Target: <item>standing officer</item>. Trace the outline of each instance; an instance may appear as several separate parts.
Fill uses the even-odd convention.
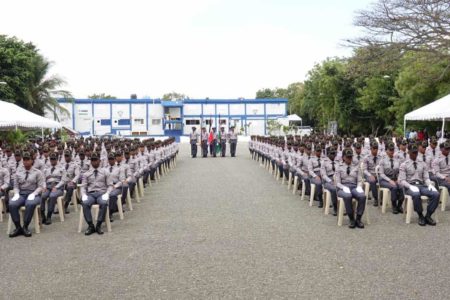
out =
[[[49,155],[50,161],[50,167],[44,170],[44,175],[46,183],[46,190],[42,193],[41,208],[40,206],[41,211],[42,221],[45,225],[49,225],[52,223],[51,219],[57,200],[57,198],[63,195],[64,191],[63,191],[65,183],[64,180],[66,178],[65,171],[58,162],[58,154],[54,152]],[[45,211],[46,205],[48,199],[48,204],[47,215],[45,215]]]
[[[109,198],[109,194],[113,188],[113,184],[108,172],[104,169],[99,168],[100,164],[100,157],[98,153],[94,152],[91,156],[91,164],[92,168],[85,173],[83,177],[81,191],[83,212],[85,219],[88,224],[88,228],[85,232],[85,235],[90,235],[95,232],[99,234],[103,234],[101,226],[105,218],[107,210]],[[91,208],[93,204],[98,204],[100,208],[96,226],[94,226],[91,212]]]
[[[431,183],[426,163],[417,159],[418,153],[418,149],[417,145],[413,144],[409,146],[409,159],[400,165],[398,182],[406,189],[405,193],[413,197],[414,209],[417,213],[419,218],[418,225],[423,226],[427,225],[435,226],[436,222],[431,217],[438,205],[439,201],[439,194],[435,188]],[[427,212],[426,216],[423,216],[423,209],[421,197],[423,195],[429,197],[430,200],[427,207]]]
[[[230,126],[229,135],[228,133],[229,138],[230,148],[230,153],[231,157],[235,157],[236,153],[237,142],[238,138],[237,134],[234,132],[235,128],[233,125],[231,128]]]
[[[395,145],[393,142],[389,142],[386,146],[386,155],[381,161],[379,165],[379,170],[380,186],[386,188],[390,190],[392,206],[393,214],[403,213],[402,204],[404,199],[403,188],[399,185],[398,180],[399,168],[400,164],[398,160],[394,155],[395,149]],[[382,201],[386,201],[385,199]]]
[[[220,130],[220,137],[221,153],[221,157],[225,157],[226,155],[226,145],[227,137],[225,131],[224,132],[225,128],[223,127],[221,127]]]
[[[79,167],[76,163],[72,161],[72,156],[70,150],[64,150],[64,162],[63,164],[66,176],[64,182],[65,180],[66,187],[65,185],[66,194],[64,207],[65,211],[65,214],[69,214],[68,207],[71,201],[74,191],[77,187],[80,177],[80,171]]]
[[[9,236],[12,238],[23,234],[23,235],[30,238],[32,234],[28,227],[31,222],[36,207],[41,201],[41,194],[45,186],[45,182],[44,177],[41,171],[33,167],[34,162],[32,158],[32,154],[29,152],[23,152],[23,168],[17,169],[14,179],[14,195],[9,204],[9,209],[12,220],[16,228]],[[22,229],[20,222],[19,208],[25,205],[24,224]]]
[[[334,181],[334,177],[338,166],[336,162],[335,163],[336,150],[334,147],[330,147],[327,151],[327,157],[324,161],[322,165],[321,172],[321,177],[324,183],[324,188],[331,193],[331,198],[333,206],[333,215],[336,216],[337,214],[337,194],[336,187]]]
[[[197,152],[197,144],[199,136],[197,132],[196,131],[196,127],[192,127],[192,131],[190,135],[191,153],[192,158],[196,158]]]
[[[202,157],[205,158],[207,157],[208,151],[208,134],[205,127],[202,127],[201,130],[201,143]]]
[[[214,157],[216,157],[216,149],[217,139],[216,128],[214,127],[210,129],[212,130],[211,131],[209,135],[209,141],[210,155]]]
[[[364,228],[364,225],[361,220],[363,213],[364,215],[366,201],[366,197],[362,188],[363,183],[361,174],[360,173],[360,168],[352,165],[353,152],[350,148],[343,151],[343,159],[344,161],[336,173],[336,185],[338,189],[338,197],[343,198],[348,216],[350,221],[349,228]],[[356,218],[355,220],[352,199],[355,198],[357,202],[357,207]]]
[[[378,165],[380,161],[380,157],[378,154],[378,144],[375,140],[371,144],[371,149],[370,153],[364,160],[363,169],[366,181],[369,183],[372,194],[374,201],[373,205],[378,207],[378,199],[377,182],[375,169],[377,165]]]

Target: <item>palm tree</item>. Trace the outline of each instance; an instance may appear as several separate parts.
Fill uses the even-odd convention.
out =
[[[33,78],[29,85],[27,98],[26,101],[30,110],[36,114],[43,115],[47,112],[53,113],[55,119],[59,120],[58,116],[58,112],[69,115],[69,111],[63,107],[58,103],[57,98],[62,98],[72,100],[73,98],[70,92],[66,90],[57,89],[67,83],[57,75],[53,75],[47,76],[51,67],[51,62],[47,61],[43,56],[37,55],[33,64]]]

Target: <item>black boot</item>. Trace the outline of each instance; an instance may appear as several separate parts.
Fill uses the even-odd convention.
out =
[[[373,207],[374,205],[374,207],[378,207],[379,203],[378,205],[378,199],[374,199]]]
[[[41,219],[42,224],[45,224],[46,222],[46,218],[45,211],[41,211],[41,217],[42,221]]]
[[[94,224],[91,222],[90,222],[86,231],[85,230],[85,235],[88,236],[94,233],[95,231],[96,233],[96,230]]]
[[[44,223],[43,221],[43,224],[48,225],[52,224],[51,217],[52,217],[52,213],[49,211],[47,215],[47,217],[45,221]]]
[[[348,226],[348,227],[352,229],[356,227],[356,223],[352,212],[350,215],[349,213],[349,218],[350,222]]]
[[[23,235],[26,237],[31,237],[32,235],[31,231],[28,228],[28,224],[24,224],[23,231]]]
[[[364,227],[364,225],[362,221],[361,220],[362,215],[361,217],[361,215],[357,215],[356,220],[356,227],[359,227],[357,228],[363,229]]]
[[[97,222],[96,228],[95,229],[98,234],[101,235],[105,232],[102,231],[102,222]]]
[[[70,214],[70,213],[68,208],[70,204],[69,200],[68,202],[65,202],[64,207],[64,213],[66,214]]]
[[[421,226],[426,226],[427,223],[425,218],[422,213],[418,213],[419,221],[418,219],[418,224]]]
[[[426,224],[427,224],[431,226],[435,226],[436,224],[436,223],[432,218],[430,213],[427,213],[425,217]]]
[[[397,205],[397,209],[400,214],[403,214],[404,213],[403,208],[402,206],[403,202],[402,200],[399,200]]]
[[[323,208],[323,200],[319,200],[318,208],[319,206],[319,208]]]
[[[392,210],[393,214],[397,214],[399,213],[397,204],[393,201],[392,204]]]
[[[23,229],[20,224],[21,223],[15,223],[15,225],[16,229],[9,234],[9,237],[12,238],[16,237],[20,235],[23,235]]]

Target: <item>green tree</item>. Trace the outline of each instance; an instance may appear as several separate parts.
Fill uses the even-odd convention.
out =
[[[180,100],[188,98],[185,94],[181,93],[179,93],[172,91],[174,92],[164,94],[162,98],[162,100],[168,100],[173,101]]]

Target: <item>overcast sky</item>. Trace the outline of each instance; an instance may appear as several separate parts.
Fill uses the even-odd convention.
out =
[[[0,33],[18,37],[36,44],[44,56],[55,63],[51,72],[58,74],[68,82],[67,88],[78,98],[84,98],[93,93],[105,93],[126,99],[134,92],[140,98],[147,96],[158,98],[168,92],[174,91],[186,94],[191,98],[254,98],[256,91],[261,88],[285,87],[290,83],[304,80],[307,73],[315,63],[332,56],[348,56],[352,50],[341,46],[343,39],[357,35],[359,30],[352,25],[355,10],[367,8],[372,0],[163,0],[159,1],[141,0],[115,1],[109,0],[46,0],[10,1],[0,0]]]

